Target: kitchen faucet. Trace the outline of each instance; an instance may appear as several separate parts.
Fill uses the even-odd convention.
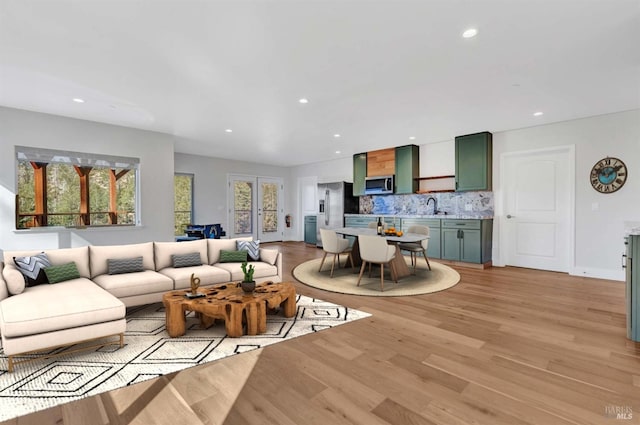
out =
[[[433,200],[434,205],[433,210],[433,214],[436,215],[438,214],[437,205],[437,200],[435,197],[429,196],[427,200],[426,205],[428,207],[430,201]]]

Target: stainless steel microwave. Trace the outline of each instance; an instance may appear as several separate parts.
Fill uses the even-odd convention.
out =
[[[369,195],[376,194],[390,194],[394,193],[394,175],[384,176],[367,177],[365,181],[365,194]]]

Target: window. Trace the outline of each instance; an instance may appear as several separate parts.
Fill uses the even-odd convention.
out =
[[[16,229],[35,227],[60,226],[70,227],[96,226],[135,225],[137,214],[137,179],[139,159],[73,152],[67,152],[16,146],[17,173]]]
[[[174,174],[174,235],[184,235],[186,226],[193,223],[193,174]]]

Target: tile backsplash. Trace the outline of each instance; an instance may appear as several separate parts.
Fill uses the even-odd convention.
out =
[[[381,195],[359,196],[359,210],[360,214],[403,215],[424,215],[435,214],[433,201],[427,202],[431,197],[437,200],[438,210],[454,215],[474,214],[492,216],[494,211],[493,192],[486,191],[478,192],[448,192],[424,194],[396,195]]]

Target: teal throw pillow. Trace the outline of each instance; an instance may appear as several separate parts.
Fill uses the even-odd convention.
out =
[[[231,262],[243,262],[247,261],[247,251],[220,250],[220,258],[219,263]]]
[[[55,266],[51,266],[44,269],[45,273],[50,284],[61,282],[81,277],[78,270],[75,262],[72,262],[64,264]]]

